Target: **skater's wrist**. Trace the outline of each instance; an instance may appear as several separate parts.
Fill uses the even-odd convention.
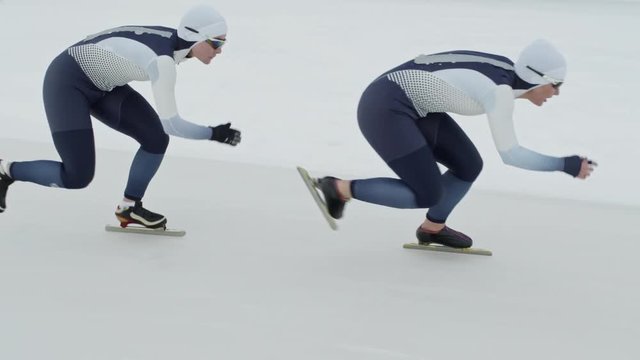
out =
[[[579,156],[575,155],[573,156],[565,157],[564,160],[564,165],[562,171],[574,177],[579,176],[582,160],[583,159]]]

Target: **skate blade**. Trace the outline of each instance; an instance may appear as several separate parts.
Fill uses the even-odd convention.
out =
[[[311,178],[307,170],[299,166],[296,167],[306,186],[317,205],[331,229],[336,230],[338,229],[337,223],[335,221],[331,216],[328,211],[326,204],[319,194],[316,189],[317,185],[317,180]]]
[[[454,248],[441,245],[432,244],[426,245],[422,245],[415,243],[408,243],[403,245],[403,248],[408,249],[424,250],[428,251],[441,252],[455,253],[475,255],[492,256],[492,252],[489,250],[477,248]]]
[[[120,225],[106,225],[105,230],[109,232],[113,232],[132,233],[154,235],[168,236],[181,237],[187,234],[185,230],[174,229],[160,228],[156,229],[148,228],[140,226],[129,226],[123,227]]]
[[[116,217],[120,223],[120,227],[122,228],[126,228],[130,226],[131,225],[134,227],[139,227],[149,229],[153,229],[160,230],[158,229],[166,230],[166,219],[164,219],[161,223],[157,223],[161,226],[156,226],[154,227],[150,226],[146,226],[143,224],[138,222],[130,221],[132,220],[126,218],[119,215],[116,215]]]

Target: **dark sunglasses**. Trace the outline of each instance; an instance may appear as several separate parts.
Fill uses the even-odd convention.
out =
[[[553,88],[558,89],[563,83],[563,81],[558,80],[543,73],[527,65],[526,68],[532,71],[538,75],[540,76],[551,84]]]
[[[218,49],[222,47],[225,44],[226,40],[214,38],[213,39],[209,39],[205,40],[207,44],[208,44],[214,49]]]

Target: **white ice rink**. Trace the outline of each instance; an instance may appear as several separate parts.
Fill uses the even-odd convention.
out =
[[[110,233],[103,230],[121,196],[136,144],[95,121],[97,167],[95,180],[87,190],[71,191],[17,183],[10,188],[7,212],[0,214],[0,359],[146,360],[183,359],[374,359],[639,359],[639,339],[640,209],[637,99],[640,1],[481,1],[357,0],[294,1],[222,0],[213,2],[230,22],[229,43],[209,68],[191,61],[179,66],[178,103],[183,117],[205,125],[230,121],[244,132],[239,147],[173,139],[163,165],[148,191],[144,206],[167,215],[170,225],[188,230],[184,239]],[[540,109],[521,100],[516,107],[516,127],[523,145],[551,155],[583,154],[601,163],[591,179],[582,182],[560,173],[534,173],[507,167],[499,161],[484,117],[456,117],[484,156],[485,167],[476,185],[450,218],[450,225],[471,235],[477,246],[493,250],[493,258],[402,250],[425,215],[423,210],[395,210],[352,201],[337,233],[328,228],[293,167],[301,163],[315,175],[358,177],[390,174],[358,132],[354,111],[361,92],[375,76],[421,53],[468,48],[516,57],[522,47],[539,36],[553,41],[568,56],[569,76],[559,95]],[[191,1],[162,4],[158,1],[2,0],[0,4],[0,39],[4,47],[0,64],[0,157],[14,160],[57,159],[41,105],[41,83],[46,66],[61,50],[91,33],[123,24],[175,25]],[[151,95],[147,84],[134,84],[144,95]]]
[[[184,239],[103,232],[103,226],[110,221],[132,154],[100,150],[96,178],[90,189],[79,191],[55,190],[20,184],[11,187],[9,210],[3,214],[0,246],[0,358],[7,359],[524,359],[636,359],[640,295],[638,288],[640,233],[637,224],[640,209],[566,200],[557,200],[474,191],[459,208],[451,224],[475,237],[476,245],[494,250],[494,257],[432,253],[401,249],[423,217],[422,211],[402,211],[352,202],[339,231],[333,232],[326,224],[294,169],[168,157],[150,190],[146,206],[164,211],[171,225],[188,229]],[[42,146],[3,141],[3,150],[36,157],[51,153]],[[185,186],[183,173],[193,178]]]

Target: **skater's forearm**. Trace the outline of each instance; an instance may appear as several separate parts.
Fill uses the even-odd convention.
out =
[[[508,150],[499,152],[502,159],[505,164],[528,170],[539,171],[563,171],[565,160],[561,158],[544,155],[520,146],[516,146]]]
[[[210,127],[194,124],[183,119],[176,115],[171,118],[162,120],[162,124],[166,133],[170,135],[189,139],[202,140],[209,140],[212,135],[212,130]]]

